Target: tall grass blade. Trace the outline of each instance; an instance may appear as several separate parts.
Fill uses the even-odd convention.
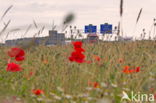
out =
[[[3,19],[9,11],[13,6],[12,4],[11,6],[9,6],[2,16],[0,20],[1,22]]]
[[[142,10],[142,8],[141,8],[138,15],[136,22],[136,24],[137,24],[141,16]]]
[[[120,17],[122,17],[123,13],[123,0],[121,0],[120,3]]]
[[[5,38],[5,42],[6,41],[10,33],[11,32],[8,32]]]
[[[38,26],[35,20],[33,20],[33,23],[36,29],[38,28]]]
[[[4,33],[11,21],[12,20],[9,20],[2,30],[0,32],[0,36]]]
[[[118,24],[117,33],[118,37],[120,34],[120,22]]]

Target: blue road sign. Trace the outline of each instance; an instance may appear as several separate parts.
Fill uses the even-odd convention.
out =
[[[112,24],[101,24],[100,27],[100,33],[105,34],[112,34],[112,28],[113,28]]]
[[[97,31],[97,26],[89,25],[87,26],[85,26],[85,33],[96,33]]]

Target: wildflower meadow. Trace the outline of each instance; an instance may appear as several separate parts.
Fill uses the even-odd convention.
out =
[[[156,53],[155,51],[156,45],[155,41],[146,41],[124,42],[118,42],[86,43],[80,42],[73,42],[69,45],[48,47],[44,46],[36,46],[26,49],[21,48],[23,47],[0,47],[0,99],[0,103],[133,103],[128,100],[121,101],[124,92],[130,97],[131,90],[136,93],[153,94],[156,98],[156,63],[155,65],[156,57]]]

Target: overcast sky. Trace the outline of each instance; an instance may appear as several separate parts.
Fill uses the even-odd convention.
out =
[[[93,24],[97,25],[102,24],[106,22],[114,24],[113,25],[113,26],[117,25],[117,24],[120,19],[119,12],[119,8],[120,0],[0,0],[0,15],[3,15],[4,11],[11,5],[13,5],[13,7],[6,16],[3,22],[7,22],[10,18],[12,23],[8,26],[12,27],[23,26],[27,26],[32,23],[33,19],[34,20],[38,23],[47,24],[52,24],[53,19],[57,25],[61,24],[62,20],[67,13],[71,12],[75,13],[76,18],[73,24],[77,26],[81,29],[83,29],[85,24]],[[154,18],[156,17],[156,0],[124,0],[124,5],[123,24],[124,34],[129,36],[134,35],[136,36],[140,34],[143,28],[146,28],[147,32],[150,28]],[[135,33],[133,33],[134,28],[136,19],[140,8],[143,8],[143,11]],[[2,22],[0,22],[1,26],[2,27],[3,27]]]

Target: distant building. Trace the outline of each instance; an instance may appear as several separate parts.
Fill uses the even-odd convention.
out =
[[[50,30],[49,33],[49,37],[47,41],[46,40],[46,45],[52,45],[50,44],[54,45],[61,44],[59,45],[65,44],[65,34],[63,33],[56,33],[58,32],[54,30]]]
[[[61,45],[65,44],[65,34],[63,33],[59,33],[55,30],[50,30],[49,32],[49,36],[43,37],[28,38],[23,38],[12,40],[6,40],[5,43],[6,46],[14,46],[22,44],[30,43],[31,41],[35,41],[33,42],[37,45],[43,44],[46,45]]]

